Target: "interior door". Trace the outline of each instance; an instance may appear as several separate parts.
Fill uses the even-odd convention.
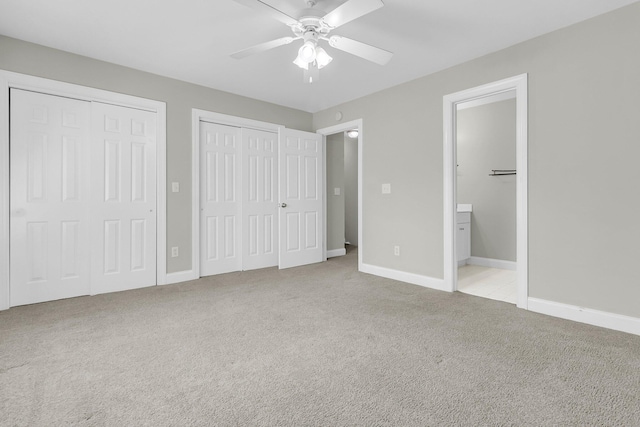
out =
[[[277,180],[278,164],[278,134],[270,132],[242,128],[242,171],[243,175],[242,186],[242,211],[243,243],[242,270],[249,270],[270,267],[278,265],[278,236],[277,232],[278,196]]]
[[[90,103],[82,101],[20,90],[10,89],[10,211],[10,305],[14,306],[90,294],[89,215],[89,193]]]
[[[241,224],[240,211],[241,207],[240,188],[240,128],[204,122],[200,122],[200,208],[200,276],[205,276],[241,270]]]
[[[280,203],[279,224],[279,268],[286,268],[314,263],[323,261],[322,200],[322,137],[318,134],[288,129],[285,129],[280,140],[279,153],[279,196]]]
[[[92,293],[96,294],[156,285],[156,113],[101,103],[92,103],[92,207],[91,211],[92,229]]]

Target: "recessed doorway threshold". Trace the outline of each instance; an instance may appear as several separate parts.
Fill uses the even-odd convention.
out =
[[[458,291],[468,294],[513,304],[517,304],[517,272],[513,270],[500,269],[468,264],[458,268]]]

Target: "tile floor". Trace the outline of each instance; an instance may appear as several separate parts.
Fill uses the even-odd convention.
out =
[[[474,265],[465,265],[458,268],[458,290],[464,293],[510,303],[516,304],[517,300],[517,275],[516,271],[485,267]]]

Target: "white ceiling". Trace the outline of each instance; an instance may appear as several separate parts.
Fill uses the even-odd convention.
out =
[[[446,68],[637,1],[632,0],[384,0],[384,7],[334,30],[332,34],[345,36],[392,51],[395,55],[388,65],[380,66],[325,46],[335,60],[320,72],[320,81],[311,85],[302,83],[302,71],[293,64],[300,41],[240,60],[230,58],[230,53],[270,40],[291,35],[289,28],[282,23],[231,0],[0,0],[0,34],[181,80],[310,112],[315,112]],[[305,0],[265,0],[275,7],[297,18],[306,6]],[[346,0],[319,0],[317,7],[328,12]]]

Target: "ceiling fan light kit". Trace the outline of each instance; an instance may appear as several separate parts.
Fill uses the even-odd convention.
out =
[[[318,71],[328,65],[334,59],[319,45],[319,41],[326,41],[332,47],[381,65],[388,63],[393,56],[391,52],[347,38],[339,36],[328,36],[330,32],[336,28],[373,11],[385,5],[381,0],[348,0],[332,11],[324,15],[314,8],[316,1],[310,0],[306,2],[309,9],[305,10],[303,16],[297,20],[261,0],[234,0],[237,2],[257,10],[267,13],[290,27],[296,37],[285,37],[251,47],[232,54],[234,58],[239,59],[284,45],[300,39],[304,40],[293,63],[303,70],[304,82],[309,83],[317,82],[319,75]]]

